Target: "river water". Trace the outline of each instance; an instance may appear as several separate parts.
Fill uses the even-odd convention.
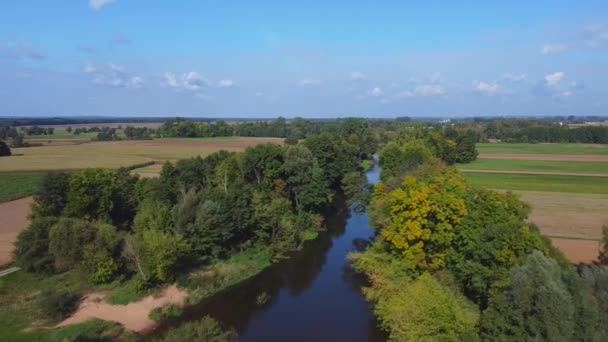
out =
[[[370,228],[366,213],[354,213],[345,205],[338,205],[337,211],[326,220],[327,231],[321,233],[319,238],[306,244],[302,251],[296,253],[289,259],[271,266],[256,276],[215,296],[201,304],[187,309],[183,320],[191,320],[210,315],[224,324],[235,328],[238,332],[240,341],[316,341],[385,341],[387,336],[378,329],[370,307],[361,292],[365,280],[351,269],[346,257],[348,253],[360,249],[373,238],[374,231]],[[368,181],[375,184],[379,179],[380,168],[376,166],[367,173]],[[266,297],[266,302],[260,299]]]

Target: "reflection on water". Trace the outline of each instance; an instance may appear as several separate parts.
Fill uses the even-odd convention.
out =
[[[272,266],[253,278],[222,293],[199,305],[187,309],[183,320],[193,320],[209,315],[238,331],[241,341],[384,341],[386,336],[377,328],[373,315],[360,290],[365,281],[363,277],[352,270],[346,258],[347,253],[363,249],[373,236],[373,232],[364,213],[354,214],[342,203],[326,223],[327,231],[321,233],[318,239],[307,244],[303,250],[294,255],[289,259]],[[369,183],[377,183],[380,169],[376,167],[367,173]],[[270,298],[262,304],[256,300],[263,292]]]

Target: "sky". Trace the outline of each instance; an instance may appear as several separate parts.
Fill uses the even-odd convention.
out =
[[[210,117],[333,117],[458,116],[608,115],[608,1],[571,1],[551,0],[519,1],[336,1],[124,0],[7,0],[0,2],[0,116],[187,116]]]

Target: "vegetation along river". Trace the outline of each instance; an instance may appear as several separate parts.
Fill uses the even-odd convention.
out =
[[[198,305],[187,308],[181,322],[198,319],[206,315],[210,315],[224,324],[235,328],[239,332],[239,341],[383,341],[387,338],[378,327],[369,305],[360,291],[366,280],[352,270],[347,259],[348,253],[364,247],[374,234],[365,213],[356,213],[345,205],[338,205],[336,211],[326,221],[327,230],[321,233],[318,239],[307,244],[304,249],[285,261],[275,264],[258,275]],[[379,179],[380,168],[376,166],[366,174],[370,183],[376,183]],[[161,325],[157,330],[161,331],[171,327]]]

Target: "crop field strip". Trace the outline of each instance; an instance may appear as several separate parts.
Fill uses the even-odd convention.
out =
[[[552,240],[554,245],[560,249],[572,262],[591,262],[597,258],[601,236],[601,227],[608,224],[608,146],[583,144],[478,144],[479,159],[472,163],[457,166],[474,186],[480,186],[517,192],[525,202],[531,205],[532,209],[529,220],[539,226],[541,232]]]
[[[246,148],[261,143],[272,143],[281,144],[284,139],[276,138],[246,138],[234,137],[230,139],[211,140],[173,139],[103,142],[95,142],[77,145],[45,146],[13,149],[13,156],[0,159],[0,172],[57,170],[64,169],[79,169],[93,167],[118,168],[153,161],[161,162],[167,160],[171,161],[198,156],[204,156],[220,150],[235,151],[242,151]]]
[[[549,143],[532,144],[522,143],[482,143],[476,145],[478,150],[481,155],[486,154],[550,154],[573,155],[601,155],[608,156],[608,145],[594,144],[583,144]]]

